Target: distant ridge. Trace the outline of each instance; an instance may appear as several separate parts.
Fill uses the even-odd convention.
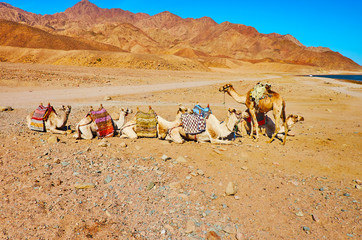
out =
[[[33,27],[31,31],[33,38],[38,34],[38,40],[29,42],[23,41],[16,43],[9,41],[2,40],[0,44],[12,46],[59,49],[88,49],[112,51],[124,51],[137,54],[174,54],[180,57],[196,59],[202,63],[207,62],[219,62],[223,59],[231,59],[234,63],[237,61],[253,63],[269,62],[287,64],[303,65],[327,69],[346,70],[361,70],[361,66],[341,54],[322,47],[306,47],[291,35],[281,35],[276,33],[268,34],[261,34],[253,27],[225,22],[219,24],[207,17],[197,19],[189,18],[184,19],[167,11],[151,16],[145,13],[134,13],[120,9],[104,9],[99,7],[87,0],[83,0],[63,12],[50,15],[43,15],[31,13],[12,6],[6,3],[0,3],[0,19],[26,24]],[[55,42],[49,45],[49,41],[40,41],[46,36],[47,38],[59,36]],[[4,30],[0,29],[0,39],[4,38]],[[22,30],[27,31],[24,27],[18,28],[17,33]],[[86,43],[78,39],[87,39]],[[35,28],[44,30],[38,32]],[[10,33],[6,33],[8,37]]]

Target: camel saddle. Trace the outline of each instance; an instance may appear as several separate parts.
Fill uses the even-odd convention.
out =
[[[193,111],[195,114],[199,115],[201,114],[203,118],[207,119],[212,112],[209,106],[209,105],[205,108],[203,108],[199,105],[198,104],[194,106]]]
[[[138,137],[144,137],[153,138],[157,137],[157,115],[154,110],[150,108],[150,110],[146,113],[147,112],[138,111],[135,116],[136,118],[136,124],[135,133],[136,131]]]
[[[97,126],[97,134],[98,138],[114,137],[114,129],[113,122],[111,117],[106,110],[102,107],[97,111],[90,110],[89,115],[96,124]]]
[[[260,99],[262,99],[268,96],[269,91],[271,87],[271,85],[267,83],[265,84],[263,84],[259,82],[254,87],[250,92],[250,100],[255,102],[256,106],[256,108],[259,104]]]
[[[32,118],[31,117],[30,128],[31,130],[45,132],[46,130],[45,126],[45,122],[48,118],[51,112],[55,111],[53,107],[50,104],[46,107],[41,104],[38,107],[34,112]]]
[[[181,115],[181,123],[184,130],[186,134],[198,134],[205,131],[206,129],[206,119],[201,115],[203,114],[192,114],[186,113]]]

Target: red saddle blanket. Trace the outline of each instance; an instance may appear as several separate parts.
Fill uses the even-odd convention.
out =
[[[46,107],[42,105],[39,105],[37,109],[35,110],[31,119],[30,128],[31,130],[38,131],[42,131],[42,132],[46,131],[45,122],[48,118],[51,112],[55,111],[53,107],[49,105]]]
[[[113,122],[111,117],[108,113],[104,108],[99,109],[101,110],[95,111],[90,111],[89,113],[93,121],[95,121],[95,122],[97,126],[97,134],[98,138],[112,137],[114,134],[114,129]]]

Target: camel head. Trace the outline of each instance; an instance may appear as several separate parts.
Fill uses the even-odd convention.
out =
[[[71,106],[69,105],[68,104],[66,108],[63,104],[62,107],[60,110],[64,112],[65,112],[65,114],[69,115],[71,111]]]
[[[287,122],[288,129],[292,127],[295,123],[302,121],[304,121],[304,117],[299,115],[290,114],[287,118],[286,122]]]
[[[177,110],[177,114],[181,113],[182,114],[187,113],[191,113],[191,110],[188,108],[180,104],[179,107],[178,112]]]
[[[229,92],[230,90],[233,86],[230,84],[225,84],[225,85],[219,88],[219,92]]]
[[[126,117],[129,113],[130,114],[133,112],[132,109],[126,108],[122,108],[124,107],[120,108],[120,112],[122,113],[122,111],[125,115]]]

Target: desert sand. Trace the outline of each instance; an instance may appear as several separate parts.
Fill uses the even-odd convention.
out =
[[[280,66],[271,67],[227,70],[214,69],[210,72],[154,70],[10,63],[0,63],[0,106],[11,106],[15,110],[0,112],[0,239],[219,239],[210,237],[211,231],[222,239],[362,239],[361,214],[362,189],[361,119],[362,85],[330,79],[303,77],[303,71],[282,71]],[[50,142],[52,134],[30,131],[26,126],[25,117],[41,103],[49,102],[58,110],[62,104],[73,106],[67,125],[72,130],[90,108],[103,104],[115,119],[121,106],[146,110],[150,104],[159,115],[169,120],[175,119],[178,103],[191,108],[196,102],[204,106],[209,104],[214,114],[221,120],[225,118],[229,107],[244,110],[245,106],[237,103],[229,96],[217,91],[222,84],[231,82],[239,93],[245,93],[259,81],[272,84],[272,88],[286,100],[286,114],[301,114],[306,120],[293,126],[295,137],[288,137],[285,147],[278,141],[267,144],[267,137],[261,136],[258,143],[249,138],[239,137],[230,145],[201,144],[194,142],[178,144],[160,140],[143,138],[135,140],[108,138],[108,147],[99,146],[100,140],[75,140],[71,134],[57,135],[59,142]],[[236,188],[236,194],[229,196],[224,192],[231,181]],[[103,100],[110,95],[111,100]]]

